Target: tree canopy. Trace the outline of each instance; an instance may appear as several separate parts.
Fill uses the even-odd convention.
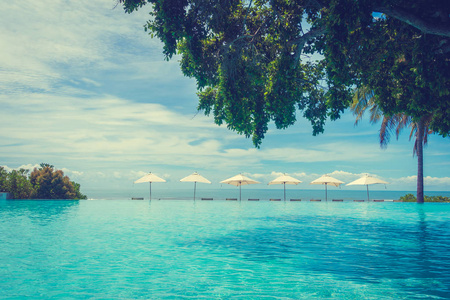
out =
[[[11,193],[13,199],[31,199],[33,192],[33,188],[29,180],[28,181],[28,176],[29,170],[22,169],[18,170],[12,170],[11,172],[7,172],[4,168],[0,166],[0,191],[7,192]]]
[[[28,176],[29,171],[24,169],[14,170],[7,172],[4,168],[0,166],[0,191],[8,192],[12,194],[12,199],[86,199],[87,197],[80,192],[80,186],[77,182],[70,181],[69,177],[65,176],[62,170],[55,170],[53,165],[42,163],[39,168],[35,168]]]
[[[298,110],[311,122],[313,134],[322,133],[326,119],[335,120],[350,105],[354,88],[364,86],[374,91],[375,101],[385,115],[404,113],[416,120],[425,115],[432,115],[430,129],[446,137],[450,131],[450,16],[450,2],[434,0],[418,0],[413,2],[404,0],[257,0],[253,1],[227,0],[209,1],[197,0],[119,0],[128,14],[151,3],[151,17],[143,28],[163,42],[165,55],[168,60],[175,54],[181,55],[180,65],[183,73],[197,81],[200,110],[213,115],[217,124],[227,123],[228,128],[253,139],[255,145],[259,147],[271,121],[281,130],[295,123]]]

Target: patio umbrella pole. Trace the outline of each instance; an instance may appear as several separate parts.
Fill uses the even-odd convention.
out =
[[[325,183],[326,199],[327,202],[327,183]]]
[[[195,202],[196,198],[196,184],[197,182],[204,183],[208,183],[210,184],[211,182],[196,172],[195,172],[190,175],[181,179],[180,178],[180,182],[194,182],[194,190],[193,199]]]
[[[370,201],[369,196],[369,192],[368,185],[366,185],[367,189],[367,191],[368,203]]]
[[[134,183],[142,183],[149,182],[149,196],[150,196],[149,200],[151,200],[151,188],[152,182],[166,182],[166,180],[165,180],[150,172],[150,173],[135,181]]]
[[[277,184],[283,184],[284,196],[284,201],[286,201],[286,184],[296,185],[300,183],[301,183],[301,181],[285,174],[281,176],[280,176],[273,180],[268,183],[268,185]]]
[[[368,184],[369,185],[374,184],[388,184],[388,182],[386,182],[380,179],[370,176],[366,174],[362,177],[346,185],[366,185],[367,193],[367,198],[368,202],[370,201]]]
[[[194,200],[195,202],[196,190],[196,182],[194,182]]]
[[[237,187],[238,185],[239,187],[239,201],[243,200],[242,199],[241,188],[242,185],[254,184],[261,183],[259,182],[254,180],[242,175],[243,174],[239,174],[237,175],[232,177],[228,179],[222,181],[219,183],[224,183],[232,185]]]

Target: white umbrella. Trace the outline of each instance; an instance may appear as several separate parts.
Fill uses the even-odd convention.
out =
[[[388,184],[388,182],[386,182],[380,179],[370,176],[366,174],[362,177],[346,185],[366,185],[367,189],[367,194],[368,200],[369,202],[369,192],[368,185],[375,184]]]
[[[286,184],[298,185],[298,184],[302,182],[302,181],[299,180],[285,174],[281,176],[280,176],[277,178],[268,183],[268,185],[279,184],[283,184],[284,186],[284,201],[286,201],[286,187],[285,189]]]
[[[219,183],[224,183],[232,185],[239,186],[240,190],[240,201],[241,199],[241,187],[242,185],[257,184],[261,182],[259,182],[254,180],[242,175],[243,174],[238,174],[240,175],[237,175],[228,179],[222,181]]]
[[[150,184],[150,201],[151,199],[151,183],[154,182],[166,182],[165,180],[150,172],[150,173],[135,181],[134,183],[140,183],[149,182]]]
[[[327,185],[332,185],[336,187],[340,187],[338,186],[342,184],[345,183],[341,181],[332,177],[327,174],[326,174],[311,182],[310,184],[321,184],[325,185],[325,190],[326,200],[327,202]]]
[[[194,173],[180,180],[180,182],[194,182],[194,200],[195,202],[196,187],[196,183],[199,182],[206,183],[210,184],[211,182],[196,172],[194,172]]]

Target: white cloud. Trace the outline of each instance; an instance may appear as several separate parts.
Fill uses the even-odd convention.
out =
[[[285,173],[283,172],[273,171],[269,173],[242,173],[245,175],[250,177],[261,181],[266,184],[271,181],[280,176],[285,175],[285,174],[301,180],[304,180],[305,177],[312,176],[310,175],[309,175],[304,172]]]
[[[440,177],[442,178],[436,177],[427,176],[425,177],[424,178],[424,183],[425,185],[436,186],[443,186],[450,187],[450,177]]]
[[[424,185],[427,186],[433,187],[434,186],[445,186],[450,187],[450,177],[439,177],[425,176],[424,179]],[[394,184],[412,185],[416,185],[417,183],[417,175],[411,175],[413,176],[408,176],[395,179],[393,179]]]
[[[21,95],[0,95],[0,106],[4,107],[4,116],[0,123],[7,131],[0,132],[0,138],[8,145],[8,156],[15,156],[15,152],[44,161],[52,162],[55,157],[65,157],[82,162],[91,164],[91,168],[106,163],[134,162],[144,166],[151,164],[207,168],[215,168],[225,170],[245,170],[245,168],[261,165],[268,161],[282,163],[301,163],[324,162],[380,160],[386,158],[380,156],[380,150],[371,146],[348,141],[344,144],[332,143],[303,145],[304,148],[278,147],[258,149],[252,148],[248,139],[247,148],[233,148],[235,133],[213,124],[211,119],[202,115],[192,117],[175,111],[156,103],[136,103],[110,95],[104,95],[81,97],[41,94],[23,94]],[[345,180],[351,174],[341,173]],[[304,173],[295,173],[296,176],[304,176]],[[123,174],[115,174],[118,179]]]
[[[148,16],[144,10],[130,15],[124,13],[120,6],[113,10],[114,2],[102,1],[76,1],[70,2],[59,0],[44,0],[35,2],[11,1],[2,4],[3,10],[0,20],[1,31],[0,38],[2,45],[0,52],[2,67],[0,74],[0,89],[9,94],[30,90],[49,91],[54,90],[56,84],[88,69],[110,69],[123,68],[122,64],[123,60],[130,56],[130,49],[161,49],[160,43],[147,37],[142,28]],[[98,86],[99,83],[83,76],[82,81]],[[158,55],[159,61],[163,55]],[[119,44],[118,39],[123,40]]]
[[[34,170],[35,169],[39,169],[41,165],[37,164],[33,164],[35,165],[29,164],[25,164],[27,165],[21,165],[15,168],[10,167],[6,165],[1,166],[7,171],[10,172],[13,170],[18,170],[22,169],[29,170],[30,172]],[[56,170],[60,170],[64,172],[64,174],[68,176],[72,179],[73,178],[82,177],[84,173],[84,172],[74,170],[70,170],[66,168],[62,168],[60,169],[56,167],[55,168]]]
[[[93,85],[97,87],[100,87],[101,85],[101,83],[95,81],[88,78],[81,78],[80,80],[86,83]]]
[[[13,170],[18,170],[23,169],[27,170],[32,171],[36,168],[37,168],[41,167],[37,164],[34,165],[30,164],[26,164],[24,165],[20,165],[20,166],[16,168],[12,168],[6,165],[1,166],[7,171],[10,172]]]

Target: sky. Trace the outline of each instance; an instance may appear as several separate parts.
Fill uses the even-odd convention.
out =
[[[386,149],[380,149],[378,137],[379,125],[369,124],[367,116],[358,126],[354,126],[354,115],[346,111],[338,121],[328,121],[323,135],[313,136],[310,124],[298,114],[297,124],[285,130],[276,130],[272,123],[260,149],[254,148],[251,140],[214,124],[213,119],[198,112],[195,80],[183,76],[178,65],[179,56],[165,62],[160,41],[152,38],[143,30],[150,7],[144,7],[138,12],[127,14],[112,0],[90,0],[70,1],[54,0],[28,1],[19,0],[3,2],[0,14],[0,165],[9,170],[21,168],[33,169],[42,162],[52,164],[81,185],[81,191],[87,195],[130,188],[136,180],[150,171],[167,180],[164,188],[175,189],[188,188],[178,180],[196,171],[212,182],[210,188],[221,187],[220,181],[241,173],[264,183],[258,188],[271,188],[266,184],[284,172],[303,181],[299,188],[308,189],[323,189],[308,183],[326,173],[347,183],[358,178],[363,174],[370,174],[391,183],[386,187],[391,190],[415,191],[418,160],[412,155],[413,142],[409,140],[409,131],[405,130],[396,141],[394,136]],[[425,191],[450,191],[450,139],[432,134],[424,151]],[[356,185],[345,189],[363,189]]]

